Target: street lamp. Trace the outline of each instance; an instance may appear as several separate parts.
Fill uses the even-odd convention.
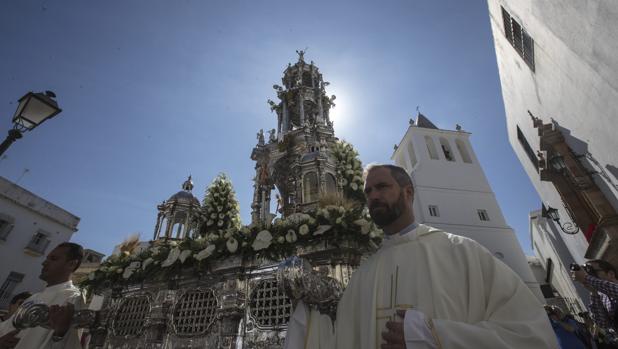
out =
[[[13,129],[9,130],[7,138],[0,145],[0,156],[8,149],[11,144],[22,137],[24,132],[32,130],[45,121],[56,115],[62,111],[58,106],[57,102],[53,98],[57,97],[52,91],[46,91],[43,93],[37,93],[29,92],[19,99],[19,105],[13,117],[12,121],[14,125]]]
[[[564,157],[561,155],[555,155],[549,159],[550,166],[557,172],[559,173],[563,173],[566,168],[566,163],[565,165]]]
[[[549,206],[546,207],[543,203],[542,208],[542,217],[552,219],[561,229],[564,233],[572,235],[579,233],[579,227],[575,225],[575,224],[571,222],[567,222],[563,224],[560,223],[560,216],[558,210]]]

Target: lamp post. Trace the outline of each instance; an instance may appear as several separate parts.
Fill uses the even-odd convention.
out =
[[[8,133],[7,137],[0,145],[0,156],[9,148],[11,144],[22,137],[24,132],[32,130],[45,121],[53,117],[62,111],[58,106],[57,102],[53,98],[57,97],[52,91],[46,91],[43,93],[37,93],[29,92],[19,99],[19,104],[12,120],[14,126]]]
[[[563,224],[560,223],[560,216],[558,210],[549,206],[546,207],[543,203],[542,208],[542,217],[552,219],[561,229],[564,233],[572,235],[579,233],[579,227],[575,225],[575,224],[571,222],[567,222]]]

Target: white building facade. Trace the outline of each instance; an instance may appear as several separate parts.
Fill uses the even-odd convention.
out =
[[[414,202],[414,212],[417,222],[427,224],[451,233],[468,237],[478,242],[515,271],[542,302],[543,297],[538,283],[533,275],[513,230],[507,224],[493,192],[469,141],[470,133],[460,130],[453,131],[439,129],[420,113],[414,123],[411,119],[409,128],[392,155],[392,159],[397,165],[406,169],[411,176],[415,187]]]
[[[564,234],[554,221],[544,217],[541,210],[530,212],[530,236],[535,257],[529,257],[529,264],[538,266],[542,271],[542,275],[536,275],[548,304],[559,306],[573,315],[586,310],[589,291],[578,283],[573,283],[570,277],[570,264],[575,262],[563,238]]]
[[[33,293],[42,290],[45,285],[43,281],[39,279],[41,264],[50,250],[60,243],[68,241],[76,231],[80,218],[0,176],[0,311],[6,309],[13,295],[25,291]]]
[[[565,245],[575,262],[581,263],[586,259],[604,259],[618,266],[618,216],[616,212],[618,205],[618,140],[615,135],[618,106],[618,2],[609,0],[581,1],[570,0],[557,2],[522,0],[488,0],[489,11],[506,114],[509,141],[543,202],[544,210],[556,222]]]

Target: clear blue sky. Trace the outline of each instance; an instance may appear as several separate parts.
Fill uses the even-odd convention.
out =
[[[337,95],[334,119],[336,134],[354,144],[364,163],[388,161],[395,143],[399,142],[417,105],[438,127],[452,129],[457,122],[472,134],[472,143],[508,221],[516,231],[526,253],[530,254],[527,214],[541,203],[508,143],[499,81],[486,1],[448,1],[200,1],[86,1],[16,0],[0,2],[0,132],[4,138],[19,97],[28,91],[54,90],[64,112],[16,142],[0,163],[0,175],[15,181],[28,169],[19,184],[82,218],[73,240],[107,254],[129,234],[140,231],[142,239],[151,239],[157,214],[156,205],[178,191],[187,174],[192,174],[196,185],[194,192],[201,200],[205,188],[219,172],[226,172],[232,179],[240,203],[243,223],[249,223],[254,164],[249,158],[257,130],[276,127],[276,116],[270,113],[266,100],[274,97],[272,84],[279,84],[283,69],[298,58],[294,50],[308,48],[306,59],[315,61],[330,85],[328,92]]]

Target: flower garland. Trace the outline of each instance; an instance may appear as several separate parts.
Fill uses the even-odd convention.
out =
[[[309,213],[295,213],[283,219],[276,219],[270,227],[253,225],[243,226],[239,229],[228,229],[221,238],[203,237],[195,239],[153,241],[148,248],[139,253],[115,255],[104,261],[99,269],[89,274],[87,278],[80,283],[80,287],[96,291],[106,288],[139,283],[145,281],[162,281],[180,273],[184,269],[190,269],[199,274],[207,271],[209,263],[222,260],[234,256],[245,258],[263,257],[272,260],[279,260],[296,254],[298,248],[315,245],[325,241],[330,245],[337,246],[348,241],[355,241],[369,250],[374,249],[381,241],[383,234],[372,222],[365,208],[346,209],[342,206],[329,205]]]

